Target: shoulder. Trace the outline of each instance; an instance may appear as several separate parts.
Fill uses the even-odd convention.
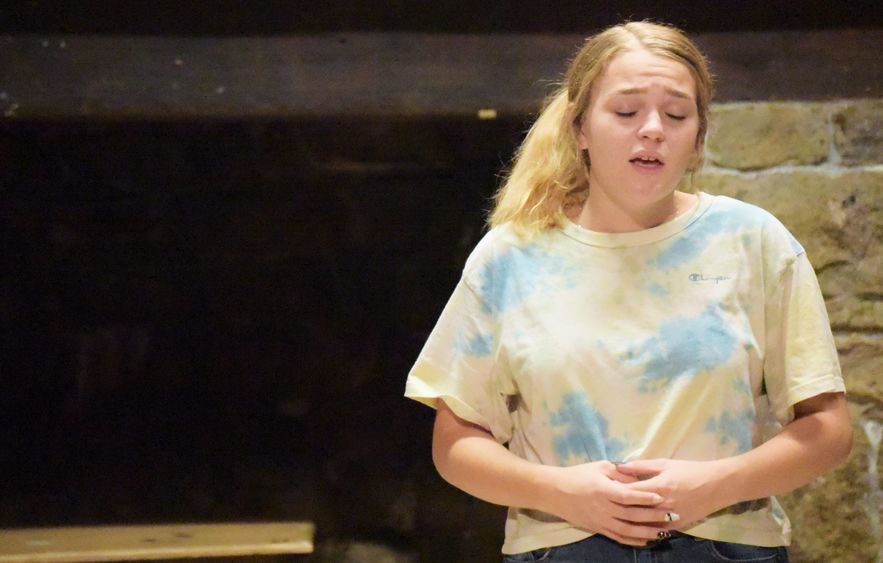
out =
[[[467,274],[482,270],[492,264],[512,255],[527,252],[534,248],[548,237],[543,234],[536,235],[532,237],[520,233],[510,221],[491,229],[479,240],[467,259],[464,270]]]
[[[754,226],[781,225],[780,221],[771,213],[764,209],[754,204],[737,199],[722,195],[709,195],[712,201],[708,215],[712,217],[725,219],[729,222],[740,223],[746,226]]]
[[[758,237],[766,250],[779,250],[777,251],[794,256],[805,253],[803,247],[782,222],[774,215],[768,211],[756,205],[726,196],[713,195],[712,202],[702,220],[715,229],[743,236]]]
[[[515,295],[533,294],[538,287],[549,287],[549,280],[565,274],[569,263],[561,253],[561,237],[556,229],[530,236],[521,235],[511,224],[503,224],[490,230],[478,243],[467,260],[463,273],[463,281],[479,295],[490,311],[499,312],[520,301]]]

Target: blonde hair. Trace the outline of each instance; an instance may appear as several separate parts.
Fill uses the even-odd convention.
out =
[[[610,61],[620,52],[631,49],[645,49],[657,55],[667,57],[686,65],[696,84],[696,101],[699,124],[696,142],[696,153],[689,169],[694,171],[701,165],[704,140],[707,129],[708,109],[713,92],[713,83],[706,59],[696,46],[680,29],[667,25],[643,21],[625,23],[611,27],[588,39],[570,63],[563,84],[547,99],[541,112],[516,153],[510,170],[494,199],[494,208],[488,221],[491,228],[511,221],[520,234],[534,234],[544,230],[562,226],[566,218],[566,210],[574,206],[581,206],[588,196],[589,188],[588,180],[590,164],[588,154],[578,148],[577,129],[589,105],[592,85]]]

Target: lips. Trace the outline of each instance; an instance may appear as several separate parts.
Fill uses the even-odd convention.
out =
[[[630,162],[642,168],[657,168],[663,166],[664,162],[659,154],[648,152],[642,152],[637,154],[630,159]]]

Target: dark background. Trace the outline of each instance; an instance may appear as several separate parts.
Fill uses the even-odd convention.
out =
[[[0,120],[0,461],[0,526],[284,519],[308,519],[317,523],[319,556],[334,561],[332,546],[358,540],[381,542],[426,561],[493,561],[501,542],[503,510],[470,499],[442,483],[431,466],[429,444],[432,411],[401,398],[405,376],[454,285],[467,254],[481,235],[484,216],[499,176],[529,123],[529,114],[484,121],[455,116],[366,116],[225,120],[196,115],[172,120],[112,119]],[[643,2],[372,3],[222,2],[87,2],[59,4],[37,0],[0,7],[0,34],[255,36],[350,31],[476,33],[586,33],[629,17],[659,17],[695,33],[880,27],[882,10],[873,2],[657,2],[650,8]]]
[[[421,2],[396,0],[360,2],[334,0],[320,3],[277,0],[257,2],[227,0],[138,2],[129,0],[110,3],[97,0],[64,3],[41,0],[27,0],[0,8],[0,33],[77,33],[223,36],[356,31],[391,31],[465,33],[585,33],[627,19],[659,18],[694,33],[704,31],[750,31],[796,29],[804,30],[879,26],[883,15],[878,2],[871,1],[775,0],[659,0],[652,2],[629,0],[594,2],[579,1],[541,2],[510,1],[468,2],[443,1]]]

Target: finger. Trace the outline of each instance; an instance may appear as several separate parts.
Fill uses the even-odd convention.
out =
[[[623,483],[633,483],[639,481],[638,477],[624,473],[614,470],[610,474],[606,475],[611,479]]]
[[[644,477],[656,475],[664,469],[664,460],[635,460],[616,465],[617,471],[638,477]]]
[[[627,506],[657,506],[665,500],[662,496],[653,491],[649,491],[639,490],[631,487],[639,483],[632,484],[618,484],[616,488],[609,497],[611,501],[617,504]]]
[[[624,483],[621,485],[631,491],[646,492],[653,492],[662,496],[664,496],[670,493],[670,486],[667,485],[663,479],[655,477],[651,477],[647,479],[635,481],[631,483]]]
[[[622,506],[618,510],[613,516],[621,520],[636,523],[655,523],[664,524],[676,522],[680,520],[680,516],[675,512],[659,509],[658,507],[653,509],[629,506]]]
[[[619,535],[624,537],[646,541],[650,541],[658,539],[660,532],[666,529],[655,525],[646,525],[636,524],[617,520],[611,525],[607,527]]]
[[[632,475],[620,472],[617,469],[617,464],[612,462],[601,462],[599,466],[602,473],[609,478],[615,480],[622,482],[633,482],[638,479]]]
[[[667,499],[663,502],[654,506],[653,508],[659,511],[677,513],[678,510],[673,499],[669,498],[665,498]]]
[[[669,459],[661,458],[657,458],[655,459],[636,459],[615,463],[617,467],[636,469],[644,471],[661,471],[670,461]]]

